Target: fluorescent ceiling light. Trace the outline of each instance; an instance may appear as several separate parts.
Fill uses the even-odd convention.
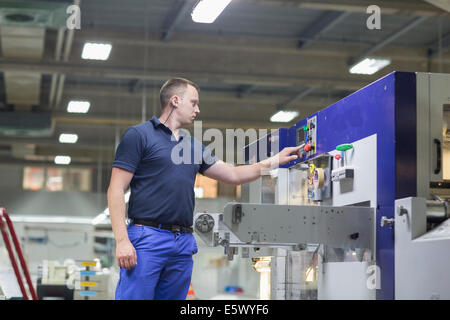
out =
[[[295,111],[279,111],[273,115],[272,116],[270,119],[271,122],[289,122],[299,115],[299,112]]]
[[[201,0],[194,8],[191,15],[194,22],[201,23],[210,23],[214,22],[221,13],[228,5],[232,0]]]
[[[54,163],[57,164],[67,165],[71,163],[71,157],[67,156],[56,156],[54,160]]]
[[[64,134],[60,134],[59,138],[59,142],[62,143],[76,143],[78,139],[78,135],[76,134],[72,134],[62,133]]]
[[[88,101],[70,101],[67,108],[67,111],[71,113],[87,113],[90,107],[90,102]]]
[[[109,56],[112,46],[111,44],[93,43],[88,42],[86,43],[85,43],[83,48],[81,57],[84,59],[101,60],[107,60]]]
[[[353,74],[364,74],[371,75],[377,72],[391,63],[391,59],[389,59],[367,58],[366,58],[350,68],[349,72]]]

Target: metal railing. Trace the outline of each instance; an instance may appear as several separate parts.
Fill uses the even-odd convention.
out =
[[[15,256],[13,252],[9,237],[7,233],[7,228],[8,228],[18,257],[24,274],[27,282],[29,291],[30,291],[32,300],[38,300],[38,297],[32,283],[30,275],[18,240],[15,232],[14,227],[10,218],[8,212],[5,208],[0,208],[0,228],[4,242],[10,258],[12,266],[20,288],[24,300],[28,300],[28,296],[25,287]]]

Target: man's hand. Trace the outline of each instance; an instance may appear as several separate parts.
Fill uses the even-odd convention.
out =
[[[304,147],[303,143],[302,145],[295,147],[287,147],[282,150],[277,154],[263,161],[267,165],[268,165],[270,169],[272,169],[284,164],[288,163],[290,161],[298,159],[300,155],[299,150],[303,148]]]
[[[134,268],[137,263],[137,257],[135,249],[129,240],[130,239],[126,239],[119,242],[117,242],[116,249],[116,258],[118,266],[123,268],[130,269]]]

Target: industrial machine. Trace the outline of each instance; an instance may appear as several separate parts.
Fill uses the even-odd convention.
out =
[[[110,289],[110,280],[111,272],[107,269],[101,267],[100,259],[88,260],[80,260],[76,261],[71,259],[66,259],[62,266],[58,261],[44,260],[40,268],[37,281],[37,292],[40,300],[53,299],[76,300],[109,300],[114,296]]]
[[[194,218],[194,229],[201,239],[211,246],[223,246],[229,260],[241,250],[241,255],[257,261],[263,257],[270,257],[270,299],[450,299],[450,217],[447,202],[431,193],[430,184],[443,182],[443,136],[447,130],[442,118],[446,108],[450,107],[450,74],[393,72],[289,128],[282,128],[247,146],[245,150],[246,163],[254,163],[277,153],[285,147],[302,146],[302,155],[299,159],[276,168],[252,183],[243,186],[243,203],[228,203],[222,213],[197,213]]]

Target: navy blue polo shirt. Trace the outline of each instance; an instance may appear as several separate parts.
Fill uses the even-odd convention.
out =
[[[134,174],[130,184],[131,193],[128,205],[128,217],[132,219],[146,219],[163,224],[174,224],[186,226],[193,226],[193,213],[195,201],[194,185],[197,172],[202,174],[218,160],[205,146],[192,136],[186,135],[180,130],[179,141],[175,140],[171,130],[159,121],[155,116],[149,121],[129,128],[124,134],[117,148],[114,162],[112,166],[126,170]]]

